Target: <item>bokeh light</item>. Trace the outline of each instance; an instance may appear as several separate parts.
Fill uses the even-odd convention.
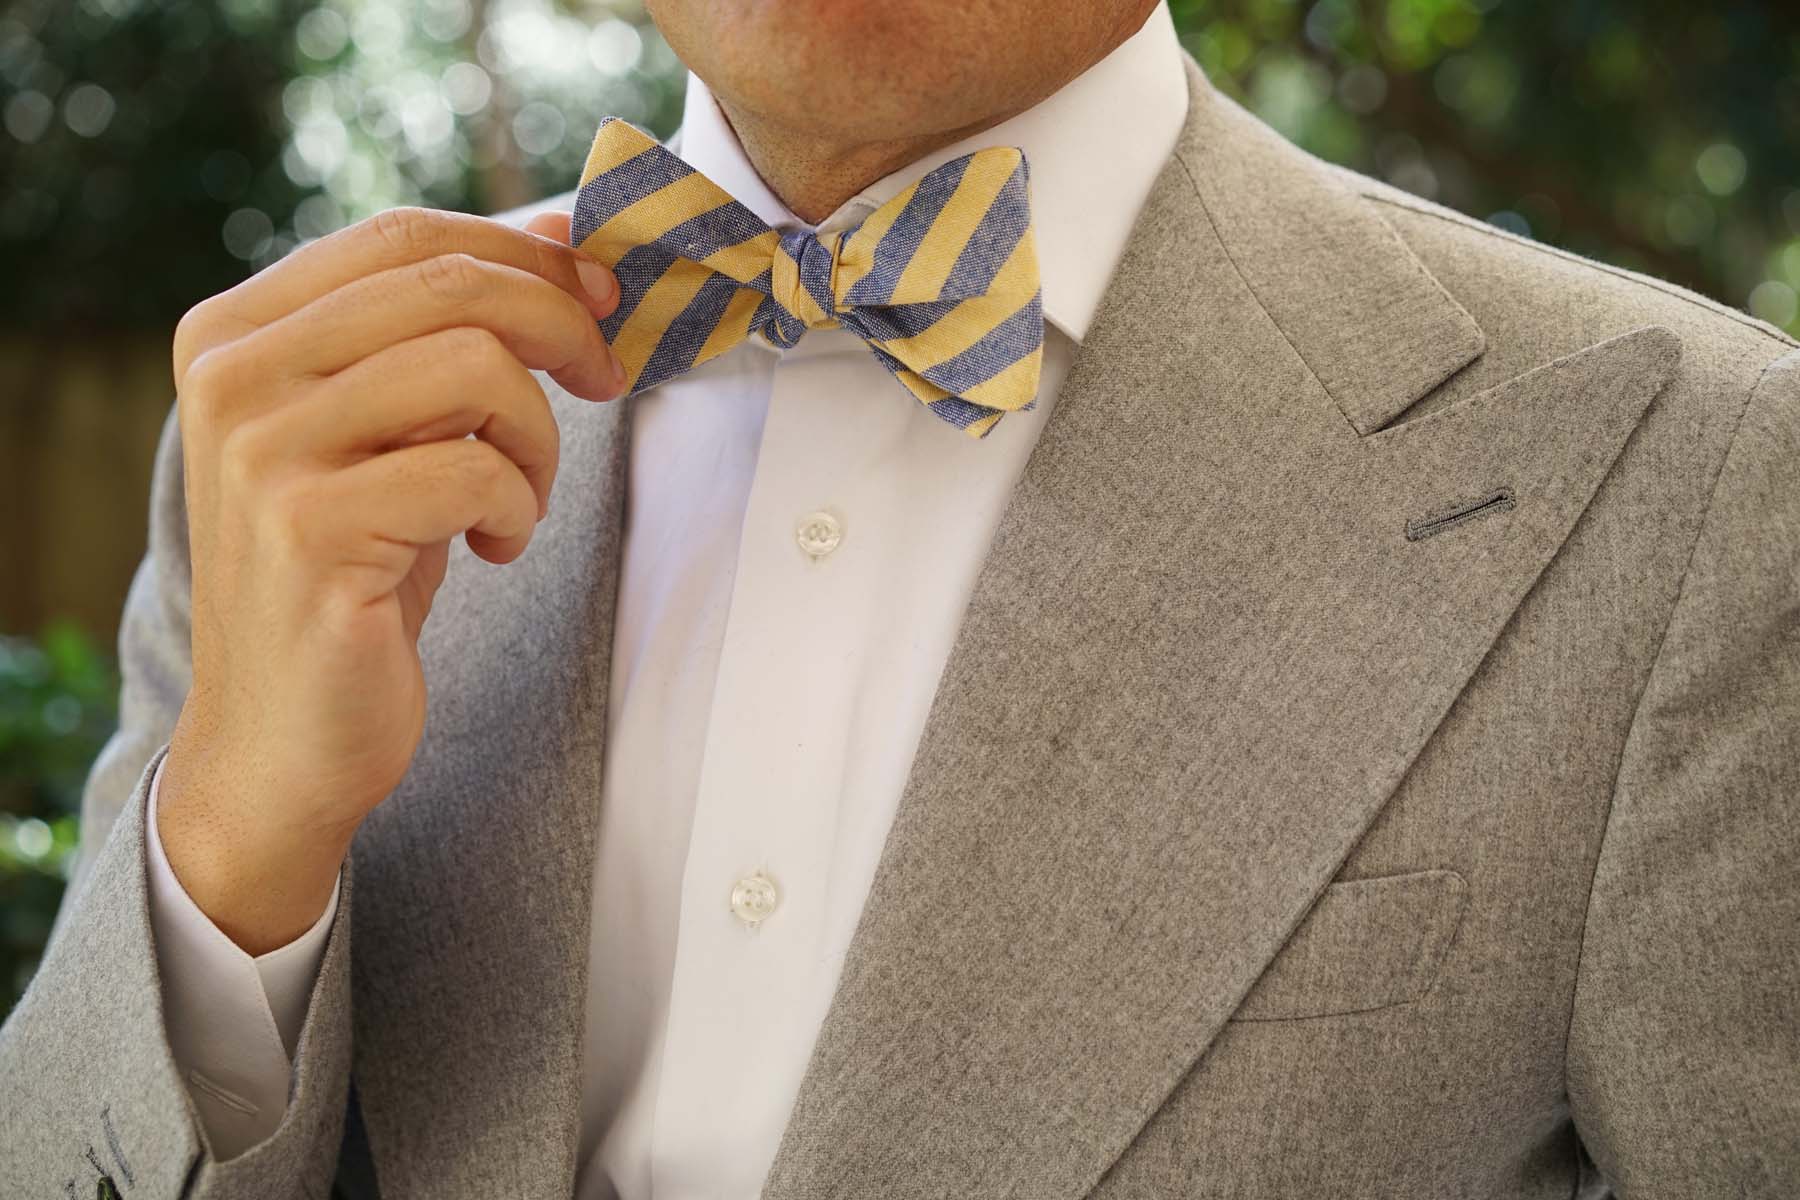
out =
[[[400,203],[496,212],[569,187],[593,129],[609,113],[667,135],[677,118],[683,71],[634,0],[16,0],[0,20],[0,263],[39,287],[37,308],[52,319],[101,319],[120,310],[92,272],[121,254],[171,256],[125,304],[138,317],[167,321],[187,304],[331,229]],[[1799,283],[1785,250],[1800,233],[1800,17],[1792,7],[1753,0],[1698,7],[1678,0],[1599,0],[1579,7],[1526,0],[1170,0],[1184,43],[1218,84],[1303,147],[1524,235],[1659,275],[1776,321]]]
[[[294,59],[299,71],[282,92],[281,110],[289,128],[280,164],[290,182],[306,193],[262,250],[264,259],[389,206],[414,203],[495,209],[526,202],[547,188],[565,188],[585,153],[591,131],[608,113],[666,128],[679,92],[679,65],[635,4],[602,5],[573,12],[548,0],[488,0],[478,15],[469,0],[329,0],[301,14],[293,26]]]

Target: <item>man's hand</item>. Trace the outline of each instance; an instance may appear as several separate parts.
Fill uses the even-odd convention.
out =
[[[606,401],[623,391],[623,376],[595,325],[618,304],[612,274],[566,245],[567,215],[539,218],[526,233],[477,217],[402,208],[384,213],[305,247],[184,316],[173,343],[192,561],[192,687],[176,726],[158,795],[158,830],[173,870],[200,908],[244,950],[257,955],[294,939],[322,914],[354,830],[404,775],[422,733],[426,692],[416,645],[456,536],[493,564],[518,558],[544,514],[558,461],[559,430],[531,369],[543,369],[573,395]]]

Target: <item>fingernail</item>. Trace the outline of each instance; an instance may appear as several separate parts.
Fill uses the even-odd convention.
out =
[[[583,287],[596,302],[605,303],[612,301],[616,290],[613,276],[598,264],[588,260],[582,259],[576,262],[576,272]]]
[[[626,373],[623,363],[614,355],[609,355],[610,367],[610,375],[615,389],[623,390],[626,382]]]

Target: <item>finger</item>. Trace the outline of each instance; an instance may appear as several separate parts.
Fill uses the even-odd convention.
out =
[[[179,380],[189,362],[213,346],[269,324],[364,276],[458,252],[532,273],[577,299],[597,320],[610,314],[618,304],[617,280],[605,266],[567,245],[567,232],[555,239],[478,216],[417,208],[392,209],[303,246],[233,288],[199,305],[182,321],[175,340],[175,374]]]
[[[570,393],[598,400],[609,399],[623,391],[623,376],[590,313],[566,294],[530,273],[463,254],[451,254],[360,278],[246,338],[231,349],[283,364],[291,374],[325,376],[401,341],[458,326],[476,326],[492,332],[525,367],[547,371]]]
[[[324,535],[338,539],[362,537],[424,549],[463,533],[475,554],[494,563],[510,562],[523,552],[537,523],[537,498],[526,478],[508,458],[486,442],[468,439],[432,442],[393,450],[323,477],[314,496]]]
[[[566,245],[570,243],[572,227],[572,213],[551,211],[537,214],[527,221],[525,229],[529,232]]]
[[[491,331],[466,325],[409,339],[356,362],[319,384],[305,402],[276,408],[260,421],[252,435],[288,455],[315,458],[340,466],[404,446],[474,436],[494,446],[522,471],[537,497],[540,518],[546,511],[559,457],[559,430],[543,388]]]

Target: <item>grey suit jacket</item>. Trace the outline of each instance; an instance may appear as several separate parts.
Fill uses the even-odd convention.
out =
[[[874,1197],[1546,1198],[1616,1192],[1633,1200],[1800,1196],[1800,351],[1776,330],[1674,288],[1526,242],[1301,154],[1207,85],[1192,64],[1190,118],[997,532],[933,706],[874,885],[763,1196],[771,1200]],[[83,865],[36,983],[0,1035],[0,1193],[91,1196],[104,1173],[129,1197],[567,1198],[576,1166],[581,1022],[628,410],[555,397],[565,452],[553,514],[522,561],[502,570],[459,553],[422,641],[432,693],[428,730],[408,778],[358,835],[280,1131],[246,1156],[217,1162],[199,1133],[165,1041],[145,896],[144,793],[188,683],[187,570],[178,439],[160,451],[151,546],[126,608],[124,718],[86,793]]]

